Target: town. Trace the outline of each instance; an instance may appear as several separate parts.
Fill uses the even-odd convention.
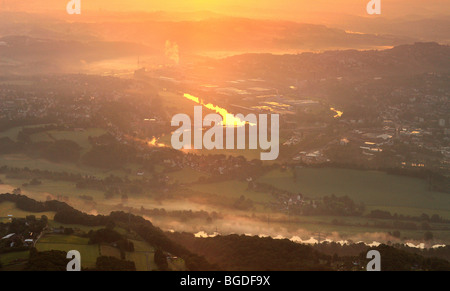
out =
[[[279,116],[276,114],[271,114],[270,133],[270,142],[268,139],[268,125],[267,114],[260,114],[259,119],[253,114],[249,114],[245,117],[241,114],[233,115],[225,113],[223,117],[217,114],[208,114],[202,122],[202,106],[194,106],[194,125],[192,130],[191,120],[189,116],[185,114],[177,114],[172,118],[171,125],[180,127],[172,133],[171,144],[174,149],[191,149],[192,144],[191,133],[193,130],[194,149],[202,149],[204,147],[209,150],[216,149],[224,149],[224,130],[226,136],[225,143],[227,149],[235,149],[235,137],[237,132],[237,149],[246,149],[246,137],[248,136],[249,149],[257,149],[258,141],[259,136],[259,145],[262,150],[269,150],[269,153],[261,153],[261,160],[274,160],[278,157],[279,149]],[[204,134],[202,139],[202,132],[204,127],[210,127]],[[247,135],[246,129],[248,125],[249,130]]]

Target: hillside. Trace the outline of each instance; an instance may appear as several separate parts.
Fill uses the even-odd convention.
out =
[[[33,216],[27,216],[25,225],[30,226],[32,221],[36,233],[43,232],[36,237],[37,249],[32,245],[27,246],[1,245],[0,258],[8,269],[15,268],[30,270],[63,270],[67,260],[63,257],[67,249],[60,249],[57,245],[62,244],[79,249],[84,261],[91,262],[85,270],[135,270],[136,259],[127,253],[142,252],[140,244],[128,238],[137,235],[147,243],[155,247],[155,263],[161,271],[172,267],[178,270],[181,256],[187,269],[192,271],[199,270],[255,271],[284,270],[364,270],[366,262],[365,254],[370,248],[362,244],[337,247],[326,244],[312,246],[295,243],[286,239],[282,240],[268,237],[229,235],[210,238],[196,238],[190,233],[165,233],[144,218],[123,212],[113,212],[108,216],[94,216],[83,213],[62,202],[55,201],[39,202],[22,195],[0,194],[0,203],[13,202],[19,209],[35,213],[55,211],[54,221],[67,226],[60,228],[63,233],[52,230],[52,234],[48,234],[48,227],[42,225],[48,221],[44,215],[39,221]],[[450,262],[444,259],[438,259],[433,256],[448,257],[448,247],[432,252],[425,251],[421,253],[413,252],[404,247],[381,245],[375,248],[382,252],[384,270],[450,270]],[[14,217],[11,223],[0,223],[1,236],[13,230],[19,233],[20,219]],[[76,225],[87,226],[92,229],[84,236],[74,232]],[[113,242],[123,255],[114,256],[115,248],[108,245]],[[92,244],[99,244],[100,255],[94,254],[96,250],[91,248]],[[161,251],[166,254],[167,260],[161,261]],[[332,257],[329,253],[332,249],[336,252]],[[120,232],[116,227],[123,228]],[[47,248],[41,248],[43,243]],[[11,240],[8,235],[6,240]]]

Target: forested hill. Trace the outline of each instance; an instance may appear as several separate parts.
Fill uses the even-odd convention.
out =
[[[304,245],[285,239],[284,240],[254,236],[236,235],[218,236],[211,238],[196,238],[192,233],[166,233],[142,217],[123,212],[113,212],[109,215],[89,215],[73,208],[64,202],[56,201],[39,202],[23,195],[7,194],[0,194],[0,204],[7,201],[14,202],[19,209],[35,213],[51,211],[55,213],[54,220],[59,223],[92,226],[106,226],[112,223],[137,234],[156,249],[166,252],[184,259],[187,269],[193,271],[203,270],[208,271],[224,270],[229,271],[267,271],[332,270],[365,270],[367,263],[366,254],[371,248],[363,244],[354,244],[342,246],[338,244]],[[450,247],[421,251],[403,246],[393,246],[381,245],[375,248],[381,253],[383,270],[450,270]]]
[[[122,226],[126,229],[134,231],[148,243],[157,249],[167,252],[184,259],[187,268],[192,271],[205,270],[217,270],[217,267],[208,263],[204,258],[190,252],[181,245],[169,240],[162,230],[154,225],[149,221],[141,217],[123,212],[112,212],[109,216],[99,215],[90,215],[75,209],[64,202],[54,201],[39,202],[23,195],[9,194],[0,194],[0,203],[8,201],[16,203],[16,207],[22,210],[32,212],[45,212],[52,211],[56,212],[54,218],[56,222],[67,224],[74,224],[88,226],[106,226],[111,223]]]
[[[450,66],[450,46],[431,42],[396,46],[390,49],[362,51],[352,50],[326,51],[322,53],[315,53],[307,52],[299,54],[289,54],[281,55],[256,53],[238,55],[219,60],[211,60],[208,65],[214,66],[217,70],[238,72],[251,77],[253,72],[259,72],[259,77],[268,80],[290,79],[293,75],[298,80],[306,79],[337,78],[359,79],[400,75],[407,76],[432,72],[439,73],[448,73]]]
[[[380,251],[382,270],[387,271],[412,270],[450,270],[450,264],[448,260],[450,253],[450,247],[426,250],[420,250],[398,245],[394,246],[382,245],[375,247],[370,247],[362,243],[356,244],[343,245],[336,243],[323,243],[319,245],[304,245],[293,242],[287,239],[275,239],[268,237],[237,235],[219,236],[207,238],[197,238],[193,235],[188,233],[171,233],[167,235],[176,242],[181,243],[189,250],[203,256],[210,262],[216,264],[222,269],[236,271],[295,271],[316,270],[365,271],[369,261],[366,257],[369,250],[375,249]]]

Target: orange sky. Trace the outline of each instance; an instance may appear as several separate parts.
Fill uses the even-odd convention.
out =
[[[86,13],[90,10],[137,11],[157,11],[162,10],[184,12],[189,11],[208,10],[229,15],[246,16],[268,16],[272,15],[279,18],[279,14],[289,19],[295,19],[296,15],[304,15],[310,13],[341,13],[361,15],[365,15],[365,8],[369,0],[259,0],[146,0],[81,0],[82,7]],[[394,16],[412,14],[422,14],[437,13],[450,14],[450,1],[446,0],[381,0],[383,13],[388,16]],[[0,10],[7,8],[11,10],[18,10],[30,12],[37,12],[43,9],[60,10],[65,10],[65,5],[70,0],[0,0]]]

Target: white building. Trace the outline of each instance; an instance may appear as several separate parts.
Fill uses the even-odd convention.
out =
[[[12,234],[9,234],[3,237],[1,240],[6,239],[8,239],[15,235],[15,233],[10,233]]]

